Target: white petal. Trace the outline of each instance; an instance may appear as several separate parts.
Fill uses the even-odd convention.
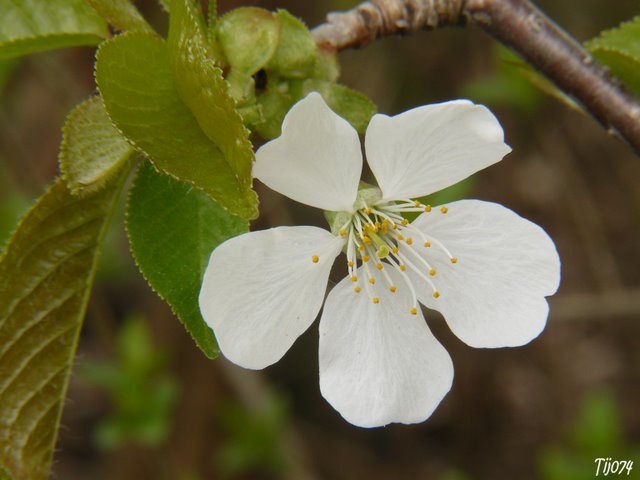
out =
[[[201,312],[207,324],[213,329],[222,352],[229,360],[245,368],[260,369],[277,362],[286,352],[297,338],[309,327],[319,312],[324,296],[332,263],[341,250],[343,240],[335,237],[325,230],[308,226],[274,228],[269,230],[248,233],[228,240],[214,250],[205,273],[199,299]],[[320,258],[317,263],[312,262],[313,254]]]
[[[320,346],[319,350],[320,386],[322,395],[348,422],[361,427],[382,426],[393,422],[410,424],[424,421],[429,417],[451,387],[453,376],[453,365],[447,352],[432,335],[420,311],[415,315],[410,314],[411,296],[398,274],[389,267],[389,273],[398,290],[394,295],[383,285],[375,285],[375,293],[380,299],[380,304],[374,304],[364,290],[356,294],[349,278],[344,279],[332,290],[327,298],[320,323]],[[358,274],[364,279],[364,272]]]
[[[383,193],[384,200],[415,198],[435,192],[460,181],[480,170],[501,160],[512,149],[503,142],[503,131],[496,117],[485,107],[466,100],[458,100],[415,108],[393,117],[378,114],[373,117],[367,129],[365,141],[367,159]]]
[[[261,147],[256,153],[256,160],[253,171],[254,176],[271,188],[296,201],[325,210],[336,211],[351,211],[356,198],[362,167],[362,154],[358,134],[350,124],[331,110],[318,93],[313,92],[293,106],[285,117],[282,127],[282,135]]]
[[[552,295],[558,289],[560,278],[560,261],[554,243],[542,228],[498,204],[473,200],[449,203],[447,214],[441,214],[437,209],[421,215],[412,225],[441,242],[459,262],[452,264],[448,256],[435,246],[425,248],[419,245],[412,247],[423,255],[438,272],[433,280],[441,296],[433,299],[431,290],[413,274],[418,296],[422,303],[441,312],[454,333],[468,345],[476,347],[497,347],[522,345],[537,337],[545,326],[548,314],[548,306],[545,296]]]

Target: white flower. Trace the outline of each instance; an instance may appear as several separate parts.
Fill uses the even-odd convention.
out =
[[[374,115],[367,129],[365,144],[367,159],[380,188],[358,189],[362,166],[361,146],[355,129],[329,109],[319,94],[313,93],[293,106],[284,120],[281,136],[258,149],[253,174],[267,186],[297,201],[332,212],[332,232],[312,226],[280,227],[248,233],[228,240],[214,250],[205,274],[199,301],[203,317],[217,337],[221,351],[231,361],[246,368],[260,369],[277,362],[314,320],[320,310],[334,259],[345,250],[349,275],[329,292],[320,322],[319,366],[321,394],[349,423],[365,427],[381,426],[393,422],[414,423],[426,420],[452,386],[453,368],[450,356],[430,332],[417,302],[441,312],[455,334],[468,345],[479,347],[518,346],[533,340],[544,328],[548,314],[547,296],[557,291],[561,265],[552,239],[538,226],[497,204],[475,200],[458,201],[436,208],[411,200],[445,188],[496,162],[509,152],[499,123],[489,110],[464,99],[419,107],[393,117]],[[423,212],[412,224],[403,219],[402,212]]]

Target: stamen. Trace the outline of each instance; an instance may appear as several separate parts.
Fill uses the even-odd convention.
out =
[[[361,291],[361,287],[357,286],[355,286],[353,290],[354,290],[355,293],[360,293]]]
[[[407,246],[408,245],[412,245],[413,241],[414,240],[410,237],[406,239]]]
[[[458,261],[459,260],[455,257],[451,257],[450,260],[452,264],[456,264]]]
[[[352,267],[354,266],[354,262],[352,261],[348,261],[347,263],[348,267]]]
[[[374,283],[375,285],[376,281],[374,277],[370,277],[368,281],[369,281],[369,283],[373,285]]]
[[[391,293],[395,293],[397,291],[397,287],[395,285],[391,285],[389,288],[389,289]]]
[[[365,262],[365,263],[369,261],[370,260],[370,256],[368,255],[363,255],[362,258],[363,262]]]
[[[444,206],[440,208],[440,210],[442,214],[446,214],[448,211],[448,207]]]
[[[319,256],[317,255],[313,255],[311,258],[312,262],[314,263],[318,263],[319,261]]]
[[[431,276],[435,276],[437,272],[435,269],[431,268],[429,271],[429,275]]]
[[[395,269],[400,271],[400,274],[403,280],[408,287],[411,293],[412,297],[412,305],[417,308],[417,298],[415,290],[413,284],[406,273],[403,273],[404,271],[396,260],[391,256],[387,259]],[[395,291],[395,286],[391,285],[389,288],[392,293],[396,292]]]
[[[415,307],[413,307],[409,310],[412,315],[417,315],[417,308]]]
[[[340,229],[339,232],[340,236],[345,236],[347,232],[346,231],[344,228]]]
[[[426,205],[424,208],[424,212],[431,212],[432,209],[431,205]]]
[[[423,246],[429,248],[427,247],[431,247],[431,243],[427,241],[425,242],[424,242]]]
[[[379,304],[380,301],[378,297],[373,297],[373,299],[372,300],[374,304]]]
[[[358,279],[357,275],[352,275],[351,277],[351,281],[353,282],[357,282]]]
[[[378,270],[382,270],[383,268],[383,267],[382,263],[378,263],[377,265],[376,263],[376,267]]]
[[[433,293],[433,297],[435,298],[439,298],[440,297],[440,293],[438,291],[434,291]]]

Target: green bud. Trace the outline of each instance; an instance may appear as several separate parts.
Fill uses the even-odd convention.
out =
[[[279,10],[276,14],[281,23],[280,35],[277,50],[269,62],[266,68],[272,71],[277,72],[280,76],[288,78],[306,78],[312,75],[316,61],[316,45],[310,32],[304,24],[285,10]]]
[[[250,75],[254,74],[265,66],[274,54],[279,42],[281,25],[279,19],[269,11],[254,7],[243,7],[231,11],[220,18],[216,24],[217,42],[222,50],[226,59],[231,67]]]

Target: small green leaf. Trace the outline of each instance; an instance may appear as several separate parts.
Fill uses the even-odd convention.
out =
[[[640,94],[640,15],[630,21],[622,23],[619,27],[602,32],[599,36],[586,42],[585,45],[597,59],[609,67],[613,73],[637,94]]]
[[[252,75],[264,67],[274,54],[278,45],[280,33],[280,22],[275,15],[264,9],[253,7],[243,7],[231,11],[220,18],[217,23],[217,39],[231,67]]]
[[[69,114],[63,130],[63,138],[59,156],[60,168],[68,186],[74,194],[83,194],[100,188],[121,170],[124,163],[131,158],[135,151],[113,125],[106,112],[101,97],[96,96],[80,104]]]
[[[310,76],[313,72],[316,60],[316,44],[310,32],[304,24],[285,10],[279,10],[276,14],[281,24],[281,28],[278,46],[274,54],[270,60],[266,68],[275,71],[281,76],[289,78],[305,78]]]
[[[200,127],[207,136],[221,151],[242,190],[251,193],[253,150],[249,137],[249,132],[244,126],[241,117],[235,109],[235,102],[227,93],[227,84],[222,76],[222,71],[215,65],[208,51],[203,30],[204,21],[194,8],[192,0],[173,0],[168,43],[175,82],[179,96],[189,108],[197,120]]]
[[[132,253],[142,273],[153,288],[172,308],[207,357],[214,358],[219,353],[213,333],[203,320],[198,305],[198,297],[203,274],[212,250],[224,240],[248,231],[248,223],[226,212],[202,192],[157,171],[146,161],[140,167],[134,184],[130,192],[127,214],[127,227]]]
[[[341,85],[326,81],[311,79],[306,81],[302,85],[302,91],[301,98],[313,91],[319,92],[330,107],[339,115],[349,121],[356,130],[360,133],[364,133],[371,118],[377,111],[377,107],[368,97],[361,93]]]
[[[123,31],[153,32],[153,30],[130,0],[86,0],[96,11],[103,18],[118,30]]]
[[[153,35],[138,33],[126,33],[103,43],[97,52],[96,69],[96,80],[110,118],[124,135],[139,149],[147,155],[158,169],[181,180],[186,181],[203,190],[229,211],[245,218],[257,217],[256,195],[247,185],[247,179],[240,181],[237,174],[225,159],[221,151],[204,133],[193,114],[180,98],[174,82],[167,46],[164,41]]]
[[[266,90],[258,98],[258,105],[261,109],[262,115],[261,121],[253,126],[257,133],[265,139],[275,138],[281,134],[281,126],[286,114],[295,102],[296,98],[286,89],[277,88],[279,85],[270,83]]]
[[[83,45],[96,45],[103,39],[108,37],[109,33],[105,22],[95,11],[82,0],[1,0],[0,5],[0,59],[13,57],[63,47]]]
[[[14,479],[45,480],[48,475],[73,359],[96,267],[99,248],[122,183],[115,181],[112,186],[83,197],[74,197],[59,178],[40,199],[22,221],[0,259],[0,446],[0,467],[10,473]]]

